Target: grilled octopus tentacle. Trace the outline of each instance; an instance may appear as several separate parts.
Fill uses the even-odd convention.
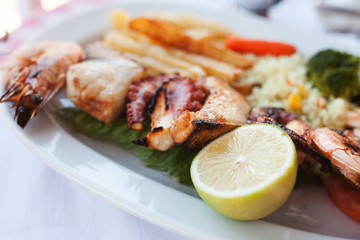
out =
[[[169,83],[167,87],[167,94],[171,112],[175,120],[183,111],[187,110],[192,112],[200,110],[204,101],[206,97],[209,93],[207,89],[203,86],[193,80],[189,78],[176,78]]]
[[[126,111],[127,121],[129,128],[139,131],[143,128],[146,117],[147,110],[154,97],[156,93],[156,89],[158,89],[161,84],[165,81],[165,74],[161,74],[157,77],[149,77],[141,79],[133,83],[130,87],[128,93],[127,100],[128,102],[126,107]]]
[[[174,145],[170,132],[170,129],[173,123],[180,114],[185,110],[192,111],[197,111],[202,108],[202,104],[207,95],[207,90],[201,85],[194,80],[189,78],[182,78],[178,75],[172,75],[162,83],[162,85],[155,92],[152,103],[149,108],[149,113],[152,121],[151,125],[152,131],[142,140],[138,140],[133,143],[143,145],[159,150],[165,151]]]

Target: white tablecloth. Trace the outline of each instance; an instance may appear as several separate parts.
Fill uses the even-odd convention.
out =
[[[137,218],[111,204],[86,190],[55,172],[41,161],[29,150],[24,146],[6,126],[3,120],[0,120],[1,143],[0,150],[0,235],[0,240],[30,240],[65,239],[69,240],[76,239],[150,239],[158,240],[167,239],[181,240],[185,238]]]
[[[43,163],[22,144],[9,130],[2,120],[0,120],[0,164],[0,240],[21,239],[31,240],[62,239],[72,240],[79,239],[170,239],[175,240],[185,238],[137,218],[127,213],[58,174]],[[292,19],[293,23],[299,25],[301,21],[297,21],[293,14],[301,12],[300,6],[307,11],[314,11],[310,8],[309,1],[288,0],[282,3],[270,12],[270,17],[272,21],[280,23],[287,19]],[[319,25],[304,20],[301,24],[307,24],[306,28],[317,28],[313,30],[319,31]],[[352,37],[349,41],[358,41]],[[303,2],[296,8],[295,4]]]

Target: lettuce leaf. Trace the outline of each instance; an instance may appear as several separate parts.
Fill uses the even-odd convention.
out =
[[[72,125],[74,130],[88,136],[100,139],[104,141],[116,143],[132,152],[143,161],[145,166],[166,172],[180,183],[182,184],[191,186],[192,182],[190,176],[190,165],[198,150],[194,150],[184,149],[180,147],[174,147],[169,150],[164,152],[133,144],[132,140],[144,138],[150,130],[149,122],[142,131],[137,131],[129,129],[124,115],[114,122],[106,124],[98,120],[86,113],[76,108],[62,108],[56,112],[56,115]]]

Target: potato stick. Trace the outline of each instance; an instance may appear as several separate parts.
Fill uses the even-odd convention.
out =
[[[157,11],[146,15],[150,18],[156,19],[173,23],[174,24],[181,28],[192,28],[207,29],[216,32],[228,35],[233,34],[232,30],[222,25],[209,21],[198,18],[191,15],[183,14],[175,14],[172,12],[161,12]]]
[[[122,52],[129,52],[134,53],[141,56],[149,56],[175,68],[182,69],[191,72],[198,77],[206,75],[206,73],[201,67],[173,57],[165,49],[160,46],[145,43],[136,41],[130,38],[123,33],[118,31],[111,31],[105,35],[104,39],[107,44]]]
[[[237,78],[241,76],[243,71],[241,69],[227,63],[223,62],[204,56],[187,52],[182,50],[178,50],[174,48],[169,49],[163,49],[169,54],[190,63],[198,65],[204,69],[207,75],[211,75],[219,77],[228,82],[232,82]],[[156,44],[152,39],[140,32],[135,31],[129,29],[125,30],[122,30],[121,33],[137,41],[140,41],[149,44]]]
[[[215,40],[222,40],[224,41],[227,37],[231,36],[230,35],[219,32],[214,31],[210,29],[202,28],[186,28],[188,29],[183,29],[183,33],[188,36],[194,39],[199,40],[206,40],[210,41]]]
[[[204,26],[202,26],[206,24],[202,24],[198,26],[194,25],[189,25],[188,27],[183,29],[185,35],[189,36],[195,39],[205,39],[213,42],[214,41],[220,41],[224,42],[227,37],[236,35],[235,34],[235,33],[230,32],[230,30],[223,27],[222,28],[221,30],[218,26],[218,28],[213,28],[211,24]],[[135,31],[129,29],[129,35],[137,37],[141,37],[146,36],[145,34]],[[177,22],[176,23],[177,18],[175,16],[173,23],[176,24]],[[148,37],[148,41],[152,42],[151,41]],[[139,36],[136,36],[136,32],[137,34]]]
[[[138,42],[147,43],[153,43],[154,41],[154,40],[150,38],[146,35],[140,32],[128,29],[123,29],[120,31],[116,31],[120,34],[122,34],[122,35],[132,39]]]
[[[130,22],[130,17],[127,12],[121,9],[111,9],[109,12],[109,17],[112,28],[120,30],[120,29],[124,29],[128,28],[129,20]]]
[[[185,70],[194,73],[192,74],[198,77],[206,75],[205,71],[203,69],[196,65],[191,64],[185,61],[175,58],[169,54],[166,50],[159,46],[137,42],[118,32],[119,34],[115,39],[115,44],[118,49],[125,52],[131,52],[143,56],[150,56],[166,64],[176,68]],[[107,37],[105,37],[106,42]]]
[[[226,62],[232,64],[241,68],[248,68],[252,66],[253,62],[249,59],[238,53],[217,46],[208,41],[204,40],[197,40],[190,37],[186,35],[175,25],[170,23],[157,20],[140,17],[131,21],[129,24],[130,29],[136,30],[144,33],[149,36],[154,38],[168,45],[184,49],[191,52],[203,55],[214,58],[218,60]]]
[[[127,30],[120,32],[122,41],[128,41],[130,36],[133,39],[140,39],[144,43],[149,45],[146,49],[154,49],[151,51],[159,52],[163,52],[167,56],[171,55],[171,56],[175,57],[173,60],[177,58],[181,59],[189,63],[193,64],[198,65],[204,69],[207,75],[211,75],[216,76],[228,82],[231,82],[242,75],[242,70],[224,62],[223,62],[210,58],[200,55],[180,50],[174,48],[168,49],[163,48],[160,46],[153,45],[150,43],[151,41],[148,37],[136,31]],[[164,58],[159,55],[159,60],[169,64],[167,58]],[[139,55],[145,51],[142,47],[140,51],[132,51]],[[121,45],[121,50],[125,51],[129,49]],[[175,66],[176,67],[184,67],[182,64]],[[174,64],[170,64],[170,65],[174,66]]]
[[[184,51],[175,49],[171,49],[170,51],[174,56],[194,64],[196,64],[200,66],[206,71],[207,75],[212,76],[216,76],[228,82],[232,82],[236,79],[241,76],[243,72],[242,69],[238,68],[227,63],[216,60],[211,58],[196,54],[194,54]]]
[[[149,70],[150,70],[150,74],[156,75],[160,73],[170,74],[178,72],[181,76],[186,77],[184,76],[191,77],[197,79],[197,76],[191,72],[181,69],[175,68],[171,66],[167,65],[160,61],[151,57],[147,56],[141,56],[131,53],[126,52],[121,54],[125,55],[124,56],[134,60]]]
[[[160,20],[170,22],[183,29],[185,35],[189,36],[195,39],[205,39],[211,41],[220,39],[224,41],[226,37],[236,35],[236,34],[226,27],[218,24],[200,19],[190,15],[179,14],[158,12],[158,14],[153,14],[148,17],[151,18]]]
[[[146,52],[146,45],[137,44],[124,36],[106,34],[105,39],[104,39],[107,44],[123,53],[125,57],[126,56],[130,57],[137,62],[145,67],[149,69],[155,74],[162,72],[168,74],[172,73],[177,72],[182,76],[187,76],[197,78],[200,76],[197,72],[196,74],[190,71],[174,67],[159,60],[150,55],[144,55]]]

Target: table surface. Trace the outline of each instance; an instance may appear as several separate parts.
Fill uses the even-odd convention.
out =
[[[124,239],[187,239],[181,236],[142,220],[120,209],[58,174],[48,167],[23,145],[7,127],[2,119],[0,119],[0,130],[1,134],[0,151],[1,155],[0,160],[1,165],[0,172],[0,211],[0,239]],[[17,32],[11,34],[8,42],[0,44],[0,48],[15,49],[27,35],[37,31],[69,14],[73,13],[80,9],[90,9],[105,1],[91,0],[74,0],[62,8],[51,13],[44,13],[32,15]],[[298,12],[300,4],[307,11],[312,11],[310,1],[286,0],[269,11],[270,21],[281,22],[286,18],[288,23],[292,21],[300,27],[317,31],[322,27],[310,17],[300,25],[289,11]],[[335,35],[349,41],[360,41],[353,36]],[[219,6],[225,7],[225,5],[218,2]]]

